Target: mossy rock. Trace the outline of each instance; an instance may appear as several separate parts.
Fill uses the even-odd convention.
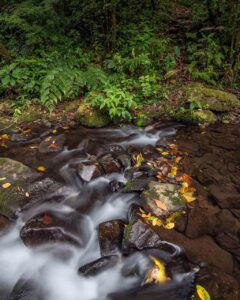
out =
[[[1,177],[0,186],[0,213],[10,217],[13,213],[19,206],[20,202],[25,198],[25,193],[31,180],[38,177],[39,175],[28,167],[21,163],[17,161],[6,158],[0,158],[0,179]],[[9,187],[5,188],[2,186],[7,183],[11,184]]]
[[[179,186],[174,184],[165,183],[150,181],[148,187],[141,195],[142,200],[144,209],[149,212],[159,217],[160,216],[167,215],[174,211],[180,210],[185,208],[185,203],[182,198],[179,192]],[[160,205],[155,201],[160,201]]]
[[[42,115],[40,113],[30,110],[32,111],[28,111],[24,112],[18,116],[16,118],[17,122],[22,123],[30,123],[42,118]]]
[[[75,119],[76,119],[77,123],[78,121],[81,125],[86,126],[92,128],[96,128],[105,126],[109,124],[110,123],[110,119],[108,115],[101,111],[97,108],[90,105],[89,104],[81,103],[76,113]]]
[[[191,103],[192,102],[199,102],[203,109],[206,108],[209,110],[219,112],[224,112],[229,111],[235,108],[240,107],[240,101],[234,94],[216,89],[208,88],[199,83],[193,83],[195,84],[190,84],[185,87],[185,93],[187,102]]]
[[[197,120],[195,121],[199,123],[209,124],[213,124],[217,121],[217,117],[212,111],[206,110],[202,110],[201,109],[194,111],[192,114],[193,120]]]

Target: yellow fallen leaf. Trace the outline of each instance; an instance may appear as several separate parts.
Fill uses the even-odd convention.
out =
[[[44,166],[38,166],[37,169],[39,172],[45,172],[46,171],[46,167]]]
[[[182,157],[178,156],[180,157],[176,157],[175,162],[178,163],[181,161]]]
[[[164,263],[161,261],[151,256],[150,257],[154,264],[154,267],[148,272],[146,282],[149,283],[153,282],[158,283],[163,283],[169,280],[169,279],[166,273],[166,269]]]
[[[166,151],[161,153],[163,154],[161,155],[165,156],[169,154],[169,152]]]
[[[2,183],[2,188],[6,189],[10,187],[11,185],[11,183],[4,183],[3,185]]]
[[[196,288],[198,296],[201,300],[211,300],[209,293],[208,293],[204,287],[200,285],[196,285]]]
[[[25,195],[27,197],[29,197],[30,196],[28,192],[26,192]]]
[[[2,136],[1,134],[1,139],[8,140],[9,139],[9,135],[7,134],[3,134]]]
[[[183,197],[185,201],[190,202],[197,200],[195,199],[197,198],[193,196],[193,193],[186,193],[181,195],[183,196]]]
[[[175,226],[176,225],[172,222],[170,222],[162,226],[165,227],[163,228],[170,230],[174,228]]]
[[[134,167],[137,168],[139,168],[144,160],[144,158],[142,154],[141,153],[137,155],[136,159],[136,163]]]
[[[1,179],[0,177],[0,181],[2,181],[6,180],[6,177],[2,177]]]
[[[55,129],[51,131],[53,132],[51,133],[56,134],[57,132],[57,130]]]

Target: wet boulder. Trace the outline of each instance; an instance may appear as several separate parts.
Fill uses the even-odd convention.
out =
[[[53,136],[49,136],[44,139],[39,145],[38,150],[40,154],[45,154],[54,153],[62,151],[64,146],[65,140],[66,139],[64,134],[60,134],[62,135]]]
[[[179,192],[179,186],[174,184],[165,183],[157,182],[149,182],[147,189],[142,193],[141,197],[143,202],[143,206],[145,210],[150,212],[157,216],[166,215],[173,211],[179,210],[185,208],[185,203],[181,196]]]
[[[89,165],[81,163],[78,167],[78,174],[82,180],[86,181],[87,182],[91,181],[91,180],[96,178],[102,175],[97,165],[93,164],[89,164]]]
[[[115,160],[111,154],[106,154],[99,159],[99,163],[103,169],[106,174],[117,172],[120,172],[121,167],[119,163]]]
[[[119,263],[120,261],[120,256],[114,255],[110,255],[112,256],[106,256],[99,259],[79,268],[78,273],[84,276],[94,276],[108,269],[113,267]]]
[[[157,247],[161,244],[161,240],[158,234],[147,224],[145,224],[141,218],[133,218],[125,228],[124,233],[122,247],[124,252],[128,253],[133,251],[136,250],[141,250],[145,248],[153,247]]]
[[[82,246],[86,240],[90,237],[83,233],[83,228],[86,227],[85,219],[82,219],[80,214],[74,213],[68,214],[66,215],[54,214],[50,212],[45,212],[29,220],[23,227],[20,232],[20,236],[23,241],[25,245],[32,247],[47,243],[55,243],[59,242],[68,243],[72,244],[76,246]]]
[[[27,166],[17,161],[7,158],[0,158],[0,178],[2,178],[0,189],[0,212],[8,217],[14,214],[14,213],[20,205],[21,201],[24,199],[24,195],[28,188],[30,183],[35,179],[39,177],[39,174]]]
[[[99,227],[99,240],[101,256],[107,256],[119,253],[120,249],[121,251],[121,246],[123,235],[125,224],[122,220],[111,220],[113,221],[108,221],[100,224]]]

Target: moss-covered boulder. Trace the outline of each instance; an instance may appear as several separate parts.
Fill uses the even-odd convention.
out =
[[[217,117],[213,112],[209,110],[204,110],[200,109],[195,111],[192,113],[193,120],[196,120],[197,123],[212,124],[213,124],[217,121]]]
[[[198,103],[203,109],[207,109],[213,111],[220,112],[224,112],[229,111],[235,108],[240,107],[240,101],[234,94],[216,89],[208,88],[199,83],[193,83],[195,84],[190,84],[185,87],[185,95],[187,102],[192,103]]]
[[[25,197],[25,193],[28,187],[30,179],[32,180],[40,175],[35,172],[25,165],[17,161],[6,158],[0,158],[0,180],[1,178],[0,185],[0,213],[1,213],[9,217],[16,209],[21,201]]]
[[[109,116],[97,108],[90,105],[89,104],[81,103],[76,113],[75,119],[78,122],[82,125],[92,128],[96,128],[105,126],[109,124],[110,123],[110,119]]]
[[[145,210],[152,213],[157,216],[162,216],[170,214],[172,211],[176,211],[185,208],[185,203],[182,198],[179,192],[179,185],[157,182],[152,181],[148,183],[148,188],[143,192],[141,196],[143,201],[143,206]]]

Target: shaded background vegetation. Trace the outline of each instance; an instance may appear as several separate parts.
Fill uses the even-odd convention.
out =
[[[168,87],[165,80],[175,70],[180,68],[185,80],[200,80],[212,85],[222,87],[230,87],[237,90],[240,86],[240,0],[188,0],[176,1],[150,0],[139,1],[133,0],[87,0],[2,0],[0,6],[0,94],[3,99],[7,97],[13,99],[13,103],[17,108],[33,102],[41,103],[51,111],[58,102],[83,96],[86,101],[108,111],[110,117],[131,118],[130,108],[140,106],[144,103],[149,103],[165,101],[168,96]],[[175,23],[176,13],[180,19],[179,24]]]

